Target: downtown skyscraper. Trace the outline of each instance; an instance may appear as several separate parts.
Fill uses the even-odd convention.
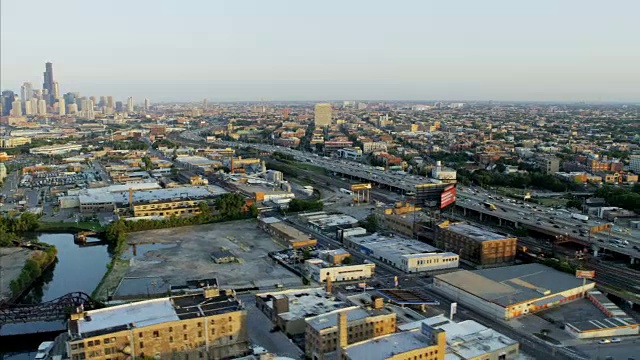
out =
[[[45,100],[48,105],[52,105],[55,101],[54,92],[53,67],[52,63],[48,62],[45,65],[45,72],[43,73],[44,77],[43,90],[43,95]]]

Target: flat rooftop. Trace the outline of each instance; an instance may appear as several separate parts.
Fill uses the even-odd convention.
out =
[[[344,238],[358,244],[365,248],[369,249],[376,254],[381,254],[387,258],[407,258],[418,257],[420,258],[432,256],[453,256],[457,257],[459,255],[449,252],[444,252],[437,248],[422,242],[412,239],[397,236],[391,237],[384,236],[377,234],[348,236]]]
[[[391,314],[392,312],[384,309],[378,310],[366,310],[356,306],[338,310],[306,319],[307,324],[318,331],[334,327],[337,327],[338,321],[338,315],[344,311],[347,315],[347,322],[357,321],[371,317]]]
[[[77,321],[78,334],[82,337],[90,337],[127,329],[138,328],[202,316],[207,316],[240,310],[242,307],[240,302],[233,296],[221,295],[207,299],[202,294],[198,294],[142,301],[95,310],[88,311],[85,317]]]
[[[440,315],[426,319],[398,326],[398,329],[404,331],[416,329],[420,329],[423,323],[428,325],[433,328],[444,330],[446,332],[447,350],[447,354],[453,354],[458,357],[464,359],[478,358],[486,354],[517,344],[516,341],[494,330],[472,320],[468,320],[460,322],[456,322],[449,320],[446,316]]]
[[[511,238],[511,236],[495,232],[479,227],[466,223],[451,223],[447,228],[448,230],[461,235],[465,236],[478,242],[490,241]]]
[[[273,308],[273,298],[278,297],[287,296],[289,303],[289,312],[279,314],[282,318],[288,321],[307,318],[330,312],[339,309],[346,308],[348,304],[336,298],[332,295],[327,293],[323,288],[313,288],[309,289],[295,289],[278,292],[257,294],[265,303],[268,307]]]
[[[435,300],[429,296],[425,293],[418,290],[409,290],[387,289],[376,290],[378,294],[394,303],[401,305],[439,305],[439,302]]]
[[[562,272],[541,264],[533,263],[531,264],[518,265],[472,271],[462,270],[445,274],[436,275],[435,278],[470,293],[483,299],[505,307],[510,305],[527,301],[533,301],[539,298],[545,297],[582,286],[582,279],[578,279],[573,275]],[[590,281],[586,281],[587,285],[594,284]]]
[[[289,238],[293,240],[306,240],[311,239],[310,235],[284,223],[280,222],[275,222],[270,224],[273,228],[279,231]]]
[[[419,349],[433,345],[431,340],[422,334],[420,330],[413,330],[411,331],[401,332],[375,338],[350,345],[345,348],[348,357],[352,359],[385,359],[400,354],[414,350]]]

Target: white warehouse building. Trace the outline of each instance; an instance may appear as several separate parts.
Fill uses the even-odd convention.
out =
[[[388,237],[377,234],[366,235],[344,236],[343,243],[346,248],[361,253],[397,268],[407,273],[412,273],[437,270],[458,268],[459,264],[459,256],[451,252],[446,252],[429,245],[416,240],[399,237]]]
[[[305,261],[305,269],[309,277],[313,280],[319,283],[325,283],[329,277],[333,283],[334,282],[357,280],[361,280],[371,278],[374,274],[375,264],[371,263],[347,265],[333,265],[321,259],[310,259]]]

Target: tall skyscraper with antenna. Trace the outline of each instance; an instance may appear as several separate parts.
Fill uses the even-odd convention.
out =
[[[43,73],[44,77],[43,90],[46,90],[47,94],[45,100],[48,105],[52,105],[55,101],[54,92],[53,68],[52,62],[47,62],[45,65],[45,72]]]

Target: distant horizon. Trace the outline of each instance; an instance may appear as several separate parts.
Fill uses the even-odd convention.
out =
[[[398,4],[380,0],[358,1],[327,0],[321,4],[287,0],[272,2],[256,0],[216,2],[197,0],[188,5],[164,0],[154,2],[115,0],[93,12],[87,12],[85,3],[79,0],[4,1],[0,3],[0,88],[19,92],[22,82],[31,82],[35,88],[41,88],[45,62],[52,62],[54,78],[60,83],[60,94],[72,91],[92,96],[147,98],[157,101],[190,101],[207,98],[213,101],[249,101],[287,99],[291,101],[310,101],[314,99],[400,99],[415,100],[432,99],[476,101],[591,102],[640,102],[640,39],[636,35],[640,1],[621,0],[611,7],[595,0],[563,1],[542,0],[531,4],[503,0],[447,2],[408,0]]]

